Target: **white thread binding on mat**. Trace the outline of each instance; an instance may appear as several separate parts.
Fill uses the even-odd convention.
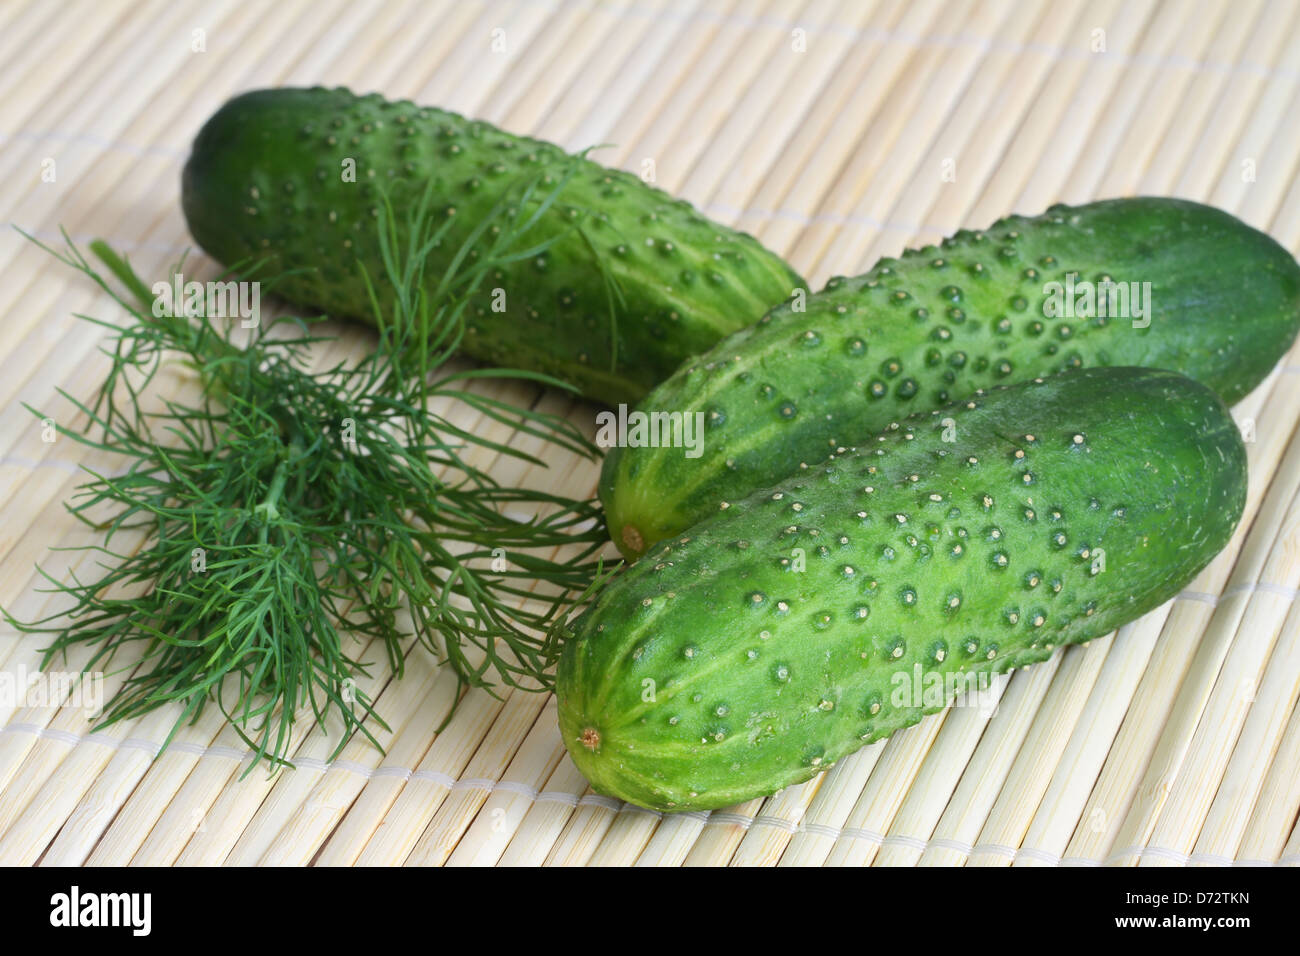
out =
[[[807,23],[773,16],[720,13],[708,10],[687,11],[647,8],[635,2],[617,6],[601,4],[604,11],[656,20],[672,20],[678,22],[708,22],[751,29],[763,26],[783,31],[799,28],[808,33],[833,33],[856,42],[875,40],[885,43],[899,43],[917,47],[936,47],[944,49],[971,47],[983,53],[997,52],[1013,54],[1036,53],[1056,59],[1094,59],[1114,65],[1148,65],[1160,68],[1180,68],[1200,72],[1240,73],[1266,77],[1296,77],[1300,70],[1254,63],[1203,60],[1176,54],[1163,55],[1108,53],[1100,55],[1081,47],[1031,42],[1007,42],[968,33],[925,35],[907,31],[867,27],[857,28],[829,21]],[[595,8],[591,3],[571,0],[565,5]]]
[[[784,208],[743,208],[724,203],[702,202],[696,204],[700,211],[731,220],[790,221],[804,227],[815,225],[851,226],[912,236],[925,234],[950,235],[960,227],[902,220],[887,220],[860,213],[832,213],[822,212],[810,214]],[[178,256],[194,250],[194,246],[154,240],[114,239],[112,245],[124,251],[158,251]],[[64,241],[64,234],[46,230],[28,231],[33,238],[48,244]],[[68,238],[81,245],[85,245],[101,236],[69,233]],[[9,221],[4,229],[11,233],[19,224]],[[1287,366],[1285,372],[1295,374],[1300,370],[1293,366]]]
[[[1156,55],[1110,53],[1098,54],[1080,47],[1030,43],[1010,43],[967,33],[929,35],[877,28],[854,28],[831,22],[809,23],[777,17],[721,13],[706,10],[686,11],[650,9],[631,3],[619,6],[602,5],[603,12],[649,19],[722,24],[750,29],[764,27],[788,30],[799,28],[808,33],[833,33],[857,42],[901,43],[916,48],[973,48],[981,53],[1042,54],[1054,60],[1083,59],[1118,67],[1137,65],[1259,76],[1265,78],[1300,78],[1300,70],[1261,64],[1202,60],[1175,54]],[[948,227],[908,222],[880,220],[867,215],[818,213],[811,215],[788,209],[744,209],[720,203],[703,203],[700,209],[736,218],[790,220],[805,226],[816,224],[854,225],[889,232],[947,234]],[[0,144],[12,142],[40,143],[45,142],[92,146],[104,150],[115,150],[139,157],[161,157],[179,162],[189,154],[186,148],[161,145],[143,146],[83,132],[19,130],[13,133],[0,133]],[[118,243],[119,249],[154,249],[179,253],[182,248],[159,242]],[[35,233],[36,239],[57,240],[61,236]],[[588,3],[570,1],[569,6],[595,7]],[[73,238],[84,243],[95,237]]]
[[[682,23],[710,23],[747,29],[768,28],[783,31],[800,29],[809,34],[835,34],[858,44],[868,41],[899,44],[921,49],[927,48],[950,49],[966,47],[985,55],[993,52],[1017,55],[1029,53],[1042,55],[1054,60],[1088,60],[1111,67],[1150,66],[1155,68],[1251,75],[1267,79],[1300,77],[1300,69],[1249,62],[1202,60],[1177,54],[1153,54],[1108,52],[1099,54],[1083,47],[1029,42],[1007,42],[965,32],[929,35],[906,31],[867,27],[857,28],[829,21],[807,22],[772,16],[723,13],[707,10],[682,11],[674,9],[648,8],[636,3],[617,5],[601,3],[601,12],[656,21],[669,20]],[[20,130],[14,133],[0,133],[0,142],[60,142],[120,150],[141,157],[159,156],[180,160],[188,154],[187,148],[162,145],[144,146],[108,139],[84,132]],[[590,2],[569,0],[564,6],[597,9],[596,5]]]
[[[1210,854],[1186,854],[1160,848],[1132,847],[1111,854],[1105,862],[1084,858],[1062,858],[1046,851],[989,844],[973,846],[945,839],[928,840],[904,835],[884,836],[874,831],[817,824],[803,824],[764,815],[752,817],[730,812],[692,812],[679,815],[699,820],[705,825],[732,825],[747,831],[755,826],[779,829],[791,835],[806,833],[834,840],[845,839],[869,842],[879,846],[902,846],[923,852],[930,847],[950,850],[968,856],[978,853],[1001,855],[1013,860],[1021,856],[1056,866],[1097,866],[1135,856],[1148,856],[1171,860],[1185,866],[1190,862],[1214,865],[1261,866],[1286,865],[1300,861],[1300,855],[1285,858],[1276,864],[1267,861],[1233,860]],[[298,769],[326,773],[334,771],[350,772],[367,780],[382,778],[426,781],[453,791],[476,790],[511,793],[537,803],[559,803],[574,807],[598,806],[616,813],[662,814],[596,794],[578,795],[560,791],[540,791],[523,783],[482,778],[457,779],[444,772],[389,766],[370,768],[350,760],[325,761],[314,757],[298,757],[294,762]],[[73,746],[86,743],[122,750],[139,750],[155,758],[161,750],[161,745],[145,739],[130,737],[120,740],[100,731],[82,735],[27,723],[16,723],[0,728],[0,734],[23,733]],[[1222,599],[1261,591],[1293,601],[1300,595],[1299,589],[1267,582],[1256,582],[1231,586],[1220,595],[1191,591],[1181,592],[1175,599],[1198,601],[1216,608]],[[170,751],[200,757],[218,757],[241,762],[250,758],[252,753],[221,745],[206,746],[189,742],[172,742]]]
[[[78,474],[89,475],[80,464],[63,459],[55,458],[49,458],[37,460],[30,459],[20,456],[0,456],[0,467],[18,467],[33,471],[43,468],[56,468],[71,474]]]
[[[995,844],[969,844],[943,838],[929,839],[904,835],[884,835],[868,829],[801,823],[761,814],[753,817],[733,812],[690,811],[670,816],[696,820],[705,825],[733,825],[747,831],[757,826],[778,829],[790,835],[809,834],[833,840],[848,839],[883,846],[903,846],[923,853],[930,848],[950,850],[967,857],[978,854],[1000,855],[1013,861],[1021,857],[1060,866],[1100,866],[1134,857],[1151,857],[1173,861],[1185,866],[1191,863],[1227,866],[1287,866],[1300,864],[1300,853],[1286,856],[1275,862],[1260,860],[1233,860],[1219,855],[1203,853],[1189,854],[1158,847],[1130,847],[1114,852],[1103,861],[1076,857],[1062,857],[1048,851]],[[564,791],[542,791],[518,781],[497,781],[486,778],[457,779],[443,772],[392,767],[368,768],[348,760],[329,762],[307,757],[294,762],[299,769],[321,772],[342,771],[356,774],[368,780],[381,776],[425,780],[452,791],[476,790],[510,793],[536,803],[557,803],[576,808],[595,806],[617,813],[633,813],[663,818],[667,815],[596,794],[579,795]],[[116,749],[136,749],[156,755],[159,745],[137,738],[118,740],[100,732],[83,736],[22,722],[0,728],[0,734],[24,733],[74,746],[81,743],[92,743]],[[243,762],[252,753],[220,745],[207,746],[175,741],[168,750],[204,757],[219,757]]]
[[[0,133],[0,144],[15,142],[20,143],[59,143],[94,146],[104,150],[111,150],[123,152],[139,157],[159,156],[176,159],[185,159],[189,152],[188,148],[159,145],[155,146],[141,146],[124,141],[108,139],[84,132],[73,133],[60,130],[20,130],[14,133]]]
[[[1269,582],[1251,582],[1243,584],[1235,585],[1225,589],[1221,595],[1195,591],[1181,591],[1172,600],[1185,600],[1208,604],[1212,607],[1217,607],[1223,600],[1240,595],[1246,595],[1259,592],[1271,594],[1292,601],[1300,597],[1300,589]],[[43,461],[32,463],[33,467],[53,464]],[[0,457],[0,467],[10,463],[9,459]],[[305,758],[320,764],[315,758]],[[179,744],[172,744],[174,748],[182,746]]]

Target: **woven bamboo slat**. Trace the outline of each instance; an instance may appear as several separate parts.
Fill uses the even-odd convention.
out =
[[[787,256],[813,283],[863,270],[878,258],[1008,214],[1117,194],[1171,194],[1218,204],[1300,251],[1300,7],[1290,0],[972,0],[253,0],[79,0],[58,4],[0,3],[0,207],[5,221],[46,242],[106,236],[146,275],[161,275],[191,243],[177,201],[179,171],[197,126],[231,94],[265,85],[341,84],[458,110],[643,174]],[[469,691],[444,727],[460,688],[422,647],[409,650],[402,679],[378,665],[360,683],[390,727],[373,727],[384,753],[358,737],[339,745],[339,727],[296,721],[290,770],[248,769],[248,750],[212,707],[158,753],[180,711],[170,707],[99,731],[84,708],[0,699],[0,863],[55,865],[964,865],[979,866],[1300,864],[1300,441],[1300,347],[1234,413],[1247,436],[1252,480],[1246,514],[1233,542],[1176,600],[1111,635],[994,682],[976,706],[958,706],[854,754],[809,783],[725,811],[661,816],[592,793],[564,750],[549,694]],[[65,440],[46,442],[23,401],[76,426],[56,388],[85,399],[108,365],[78,314],[111,315],[108,300],[10,228],[0,241],[0,605],[26,619],[57,609],[33,565],[61,579],[94,559],[69,548],[98,540],[64,511],[85,466],[112,470],[115,462]],[[548,470],[476,452],[496,477],[580,496],[594,492],[598,465],[547,449]],[[483,383],[485,393],[563,414],[592,432],[593,407],[516,383]],[[0,669],[36,670],[44,641],[0,628]],[[313,357],[320,366],[365,353],[374,336],[362,327],[331,324],[340,337]],[[462,427],[539,452],[540,446],[465,408],[443,409]],[[136,666],[125,654],[102,682],[109,696]],[[166,390],[192,388],[184,372],[167,371]],[[73,672],[90,658],[80,649],[56,667]],[[200,254],[186,267],[209,277],[216,267]],[[357,644],[355,653],[379,662],[381,649]]]

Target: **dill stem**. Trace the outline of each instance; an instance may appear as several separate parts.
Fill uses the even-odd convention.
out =
[[[253,510],[263,515],[264,521],[259,533],[259,543],[266,545],[271,524],[278,520],[280,516],[277,505],[286,483],[290,461],[287,452],[277,466],[270,483],[266,497]]]

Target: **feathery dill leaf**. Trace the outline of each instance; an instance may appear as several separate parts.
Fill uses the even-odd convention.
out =
[[[401,221],[386,202],[378,220],[385,276],[366,277],[379,326],[377,348],[367,357],[312,371],[310,350],[323,340],[300,318],[275,318],[250,331],[245,343],[201,309],[156,310],[151,290],[113,250],[98,240],[90,248],[129,293],[121,296],[65,235],[65,253],[37,244],[96,283],[128,312],[124,324],[80,316],[107,329],[108,374],[90,405],[59,391],[88,420],[84,431],[59,427],[59,433],[126,463],[114,476],[92,471],[68,509],[103,535],[103,544],[81,549],[96,552],[97,578],[43,576],[73,607],[30,623],[3,616],[22,631],[54,634],[43,664],[82,645],[93,649],[83,670],[103,669],[128,648],[125,683],[106,709],[99,726],[137,717],[172,701],[183,708],[165,743],[213,701],[253,752],[251,763],[287,764],[296,713],[305,707],[318,722],[334,711],[343,725],[335,756],[356,731],[378,744],[367,722],[386,726],[355,682],[369,666],[356,655],[369,639],[399,677],[413,639],[451,666],[463,687],[549,689],[557,649],[553,634],[567,604],[588,597],[604,573],[599,555],[607,539],[597,502],[499,484],[479,460],[500,457],[543,466],[546,461],[515,446],[523,436],[591,458],[597,451],[566,419],[470,391],[476,378],[505,376],[561,387],[563,383],[532,371],[442,368],[461,340],[466,299],[501,264],[536,255],[550,243],[528,243],[528,232],[565,183],[543,194],[533,180],[479,225],[444,274],[427,283],[423,264],[447,227],[433,224],[427,200]],[[167,398],[158,412],[141,404],[163,363],[179,359],[194,369],[201,387],[197,399]],[[457,423],[466,407],[512,437],[498,441]],[[372,282],[391,284],[393,309],[384,315]],[[119,535],[143,535],[143,545],[113,549]]]

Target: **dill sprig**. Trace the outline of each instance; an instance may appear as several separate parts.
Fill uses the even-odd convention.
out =
[[[90,249],[131,294],[120,296],[65,235],[66,252],[41,247],[88,277],[128,312],[125,324],[78,316],[106,329],[110,371],[90,405],[59,389],[86,419],[85,432],[59,427],[60,434],[125,460],[120,474],[91,471],[68,510],[103,534],[103,543],[78,549],[96,552],[97,578],[63,581],[37,569],[74,606],[30,623],[4,617],[25,632],[54,633],[43,664],[82,645],[94,648],[82,670],[100,670],[128,647],[141,651],[125,663],[129,676],[99,721],[102,727],[177,701],[183,708],[165,743],[214,700],[258,760],[285,765],[296,711],[307,705],[318,722],[335,710],[344,724],[335,756],[356,730],[378,745],[366,722],[383,723],[355,682],[368,665],[356,657],[360,637],[375,640],[398,677],[413,639],[441,657],[464,687],[548,689],[557,648],[552,635],[566,605],[589,595],[602,574],[598,553],[607,539],[597,503],[498,483],[476,460],[484,454],[545,466],[512,440],[524,435],[591,458],[596,450],[569,421],[471,391],[475,378],[507,376],[553,386],[563,383],[530,371],[443,368],[460,342],[466,298],[501,264],[536,255],[550,243],[527,244],[529,230],[564,185],[541,196],[534,180],[481,224],[429,291],[423,264],[447,228],[434,226],[425,201],[401,223],[385,203],[377,225],[393,311],[384,314],[370,276],[366,280],[379,329],[377,348],[367,357],[313,372],[308,362],[319,337],[299,318],[266,320],[242,342],[200,308],[195,315],[156,309],[152,292],[125,261],[99,240]],[[199,398],[158,397],[162,409],[148,412],[141,402],[163,363],[177,358],[197,372]],[[467,407],[512,433],[498,442],[457,424],[437,409]],[[117,536],[133,531],[145,537],[141,547],[115,550]]]

